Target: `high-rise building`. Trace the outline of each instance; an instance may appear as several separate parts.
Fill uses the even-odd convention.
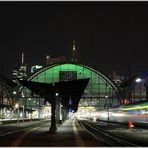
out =
[[[71,61],[73,62],[77,62],[78,61],[77,57],[77,53],[75,44],[75,40],[73,40],[73,44],[72,53],[72,57]]]
[[[21,64],[18,70],[13,70],[13,81],[16,82],[18,81],[16,80],[25,80],[27,77],[27,66],[24,62],[24,54],[22,51]]]

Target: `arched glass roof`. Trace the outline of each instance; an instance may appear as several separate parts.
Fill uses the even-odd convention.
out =
[[[29,80],[32,81],[38,82],[51,83],[62,81],[65,81],[77,79],[90,78],[90,80],[86,88],[82,97],[84,99],[90,99],[88,100],[98,99],[100,102],[102,99],[103,105],[107,103],[107,98],[110,98],[112,104],[117,104],[119,99],[119,92],[117,86],[108,78],[103,74],[87,66],[80,64],[68,63],[64,63],[62,64],[55,64],[42,69],[37,72],[30,77]]]

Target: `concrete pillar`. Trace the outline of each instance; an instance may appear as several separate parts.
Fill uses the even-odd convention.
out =
[[[55,114],[56,106],[56,98],[54,93],[53,93],[51,101],[51,124],[50,131],[54,132],[55,131],[57,130],[56,123],[56,116],[55,118],[56,112]]]
[[[60,97],[57,96],[56,99],[56,120],[58,124],[61,124],[62,122],[61,115],[62,117],[61,112],[61,101]]]

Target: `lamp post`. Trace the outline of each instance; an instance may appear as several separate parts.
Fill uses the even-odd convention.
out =
[[[139,95],[140,93],[140,102],[141,100],[141,85],[142,79],[140,78],[138,78],[134,81],[139,84],[140,90]]]
[[[56,102],[56,116],[57,118],[56,119],[58,124],[61,124],[62,122],[61,108],[61,100],[59,96],[59,93],[56,92],[55,94]]]
[[[17,122],[19,125],[19,104],[17,102],[15,105],[15,109],[17,109]]]
[[[14,103],[14,106],[11,112],[12,114],[12,119],[15,115],[15,110],[16,108]],[[13,91],[13,100],[17,101],[16,100],[16,91]]]
[[[22,91],[22,95],[21,93],[23,99],[22,103],[23,105],[21,105],[21,106],[23,110],[22,116],[23,118],[23,125],[24,123],[24,118],[25,114],[24,109],[25,106],[24,105],[25,105],[24,100],[25,96],[23,92]]]
[[[31,98],[28,99],[29,103],[29,109],[32,110],[31,104],[32,106],[31,101],[32,101]],[[31,113],[29,111],[29,115],[28,115],[31,120]]]

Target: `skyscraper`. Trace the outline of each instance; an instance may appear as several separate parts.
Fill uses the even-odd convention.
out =
[[[77,57],[77,53],[75,44],[75,40],[73,40],[73,44],[72,53],[72,57],[71,61],[73,62],[77,62],[78,61]]]
[[[24,53],[22,52],[21,60],[21,64],[18,70],[13,70],[13,81],[16,82],[17,82],[17,78],[18,80],[22,80],[26,79],[27,75],[27,66],[24,62]]]

